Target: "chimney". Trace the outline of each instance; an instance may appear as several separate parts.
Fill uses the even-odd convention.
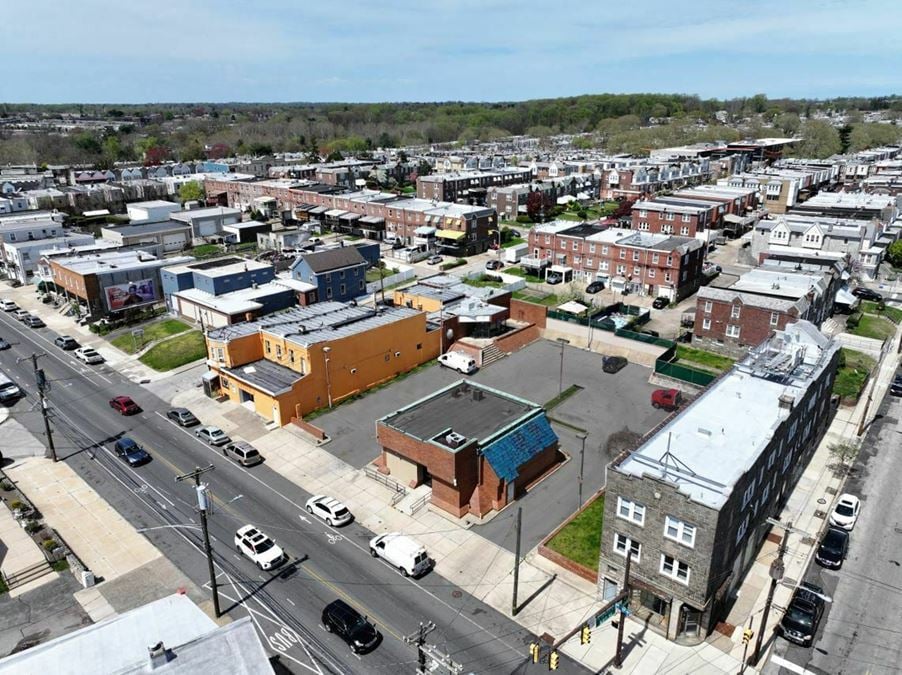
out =
[[[162,667],[169,662],[170,658],[168,650],[165,648],[164,643],[161,641],[148,648],[148,668],[152,671]]]
[[[794,400],[792,396],[788,394],[781,394],[779,398],[779,409],[793,410]]]

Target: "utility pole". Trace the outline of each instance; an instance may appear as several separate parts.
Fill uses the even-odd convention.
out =
[[[771,582],[759,629],[754,652],[751,661],[751,665],[756,666],[761,656],[761,649],[767,621],[775,590],[779,582],[782,578],[785,569],[783,559],[787,549],[787,542],[789,533],[793,529],[791,521],[786,526],[778,521],[774,525],[784,528],[783,535],[778,550],[777,558],[772,562],[769,571],[771,578]]]
[[[512,616],[516,616],[519,610],[517,600],[518,591],[519,569],[521,549],[521,535],[522,513],[522,507],[518,507],[517,513],[516,532],[515,565],[514,564],[513,577]]]
[[[43,353],[39,354],[33,353],[30,358],[32,362],[35,379],[39,394],[41,410],[50,457],[54,463],[58,461],[53,440],[52,431],[49,418],[49,405],[45,393],[50,387],[43,370],[38,368],[38,357],[47,355]],[[18,359],[19,362],[26,359]]]
[[[416,645],[417,651],[417,675],[424,675],[436,672],[441,668],[450,675],[458,675],[463,672],[463,667],[455,663],[451,657],[432,645],[426,643],[426,636],[437,628],[435,623],[431,621],[424,623],[420,623],[417,631],[403,638],[404,643]]]
[[[193,471],[174,477],[177,482],[193,479],[198,502],[198,509],[200,514],[205,552],[207,558],[214,608],[215,617],[219,619],[221,615],[217,584],[212,553],[208,531],[207,512],[209,505],[210,497],[207,491],[207,485],[200,482],[200,475],[213,470],[215,466],[211,464],[204,468],[196,467]]]
[[[583,506],[583,484],[584,458],[585,446],[587,437],[587,433],[581,433],[579,437],[581,441],[580,460],[580,465],[578,479],[578,510]]]
[[[559,384],[559,396],[562,395],[563,387],[563,375],[564,353],[564,346],[570,343],[569,339],[563,338],[557,338],[557,342],[559,342],[561,346],[560,359]]]
[[[624,598],[621,602],[620,607],[620,616],[618,624],[618,629],[616,651],[614,661],[614,666],[618,668],[622,667],[623,659],[623,640],[624,626],[628,613],[628,608],[630,596],[630,590],[629,586],[631,563],[632,554],[630,541],[630,546],[627,551],[626,561],[624,575]]]

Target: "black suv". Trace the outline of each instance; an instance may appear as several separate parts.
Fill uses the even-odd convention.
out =
[[[806,647],[811,645],[823,612],[825,602],[822,594],[823,590],[819,587],[804,581],[795,591],[791,601],[784,614],[779,626],[782,636],[788,640]]]
[[[838,569],[841,567],[847,552],[849,541],[849,533],[842,529],[835,527],[828,528],[821,541],[820,545],[815,554],[815,559],[818,564],[824,567]]]
[[[624,368],[628,363],[626,358],[618,356],[604,356],[602,366],[604,373],[616,373]]]
[[[322,613],[322,622],[325,630],[336,634],[346,642],[354,653],[362,653],[370,651],[376,647],[381,639],[381,634],[364,616],[342,600],[338,599],[325,606]]]
[[[852,294],[862,299],[879,303],[883,301],[883,296],[879,293],[865,287],[857,287],[852,290]]]

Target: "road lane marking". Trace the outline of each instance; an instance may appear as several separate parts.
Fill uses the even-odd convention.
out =
[[[804,668],[775,654],[772,654],[770,661],[779,666],[787,669],[799,675],[815,675],[815,673]]]

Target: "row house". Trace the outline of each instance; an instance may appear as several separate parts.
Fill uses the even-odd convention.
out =
[[[758,192],[751,188],[741,188],[721,187],[710,185],[701,185],[696,187],[679,190],[673,193],[673,198],[696,200],[711,202],[718,202],[722,205],[718,210],[718,226],[727,234],[733,237],[739,237],[761,218],[762,212],[759,207]]]
[[[570,196],[580,199],[593,199],[597,196],[599,174],[593,173],[583,173],[555,178],[550,178],[529,183],[507,186],[491,187],[487,189],[486,200],[486,206],[493,208],[504,219],[512,220],[521,214],[525,214],[528,195],[535,190],[548,194],[555,202],[559,197]]]
[[[728,288],[702,287],[697,296],[693,343],[701,348],[736,357],[744,355],[749,348],[765,341],[774,330],[783,330],[787,324],[800,320],[808,321],[818,328],[833,312],[833,307],[841,279],[832,263],[828,268],[808,266],[804,270],[801,264],[793,266],[765,260],[763,265],[744,274]]]
[[[460,200],[474,200],[479,203],[484,203],[485,191],[492,186],[502,186],[530,182],[533,177],[529,168],[517,167],[485,172],[476,171],[472,172],[434,174],[417,178],[417,189],[416,193],[419,198],[453,202]]]
[[[711,164],[706,158],[698,161],[686,161],[670,164],[657,165],[645,164],[628,165],[624,167],[613,167],[605,170],[600,178],[599,198],[604,200],[619,199],[634,200],[652,196],[660,192],[705,183],[711,178]]]
[[[599,595],[609,599],[622,587],[627,555],[631,561],[628,603],[631,619],[671,640],[687,644],[700,644],[728,614],[749,568],[759,559],[760,548],[771,529],[768,519],[778,516],[810,460],[832,417],[831,395],[839,357],[839,346],[806,321],[797,321],[778,331],[706,390],[647,435],[634,450],[622,453],[608,466],[598,576]]]
[[[631,214],[631,228],[641,232],[689,237],[707,238],[706,230],[717,227],[722,216],[721,211],[722,206],[719,202],[667,197],[661,197],[651,200],[641,200],[633,204]]]
[[[885,225],[895,221],[899,214],[899,209],[893,196],[871,194],[864,192],[841,192],[829,193],[825,192],[814,196],[794,209],[794,213],[861,220],[875,220]]]
[[[627,229],[585,223],[576,225],[562,220],[535,226],[529,233],[530,257],[524,264],[535,261],[539,267],[544,262],[571,271],[573,276],[588,283],[597,280],[604,282],[616,291],[656,297],[663,296],[672,301],[682,299],[699,289],[704,253],[703,243],[694,238],[632,231]]]

